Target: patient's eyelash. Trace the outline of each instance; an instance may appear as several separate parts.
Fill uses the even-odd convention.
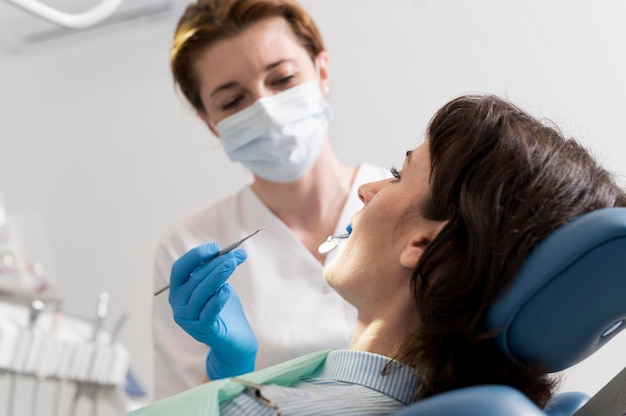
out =
[[[395,179],[395,182],[399,181],[401,178],[401,176],[397,169],[395,167],[391,167],[390,170],[390,171],[392,175]]]

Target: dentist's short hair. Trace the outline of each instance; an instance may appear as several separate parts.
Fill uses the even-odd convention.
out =
[[[321,35],[313,20],[300,4],[293,0],[198,0],[189,5],[179,20],[175,33],[170,56],[170,64],[175,82],[191,105],[197,110],[205,111],[199,92],[200,88],[198,76],[194,71],[194,65],[201,52],[217,41],[234,37],[256,23],[271,18],[284,18],[312,59],[325,49]]]

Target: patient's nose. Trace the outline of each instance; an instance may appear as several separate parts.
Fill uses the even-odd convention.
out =
[[[361,201],[365,204],[369,203],[369,202],[377,192],[381,189],[383,184],[386,181],[384,180],[376,182],[371,182],[363,184],[358,188],[358,195]]]

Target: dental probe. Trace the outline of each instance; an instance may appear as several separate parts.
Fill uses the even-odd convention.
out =
[[[257,229],[257,230],[245,237],[226,247],[219,251],[215,257],[218,257],[231,251],[237,248],[244,242],[255,235],[264,228],[268,228],[265,226]],[[155,292],[153,296],[156,296],[170,288],[169,283],[168,285]]]
[[[322,243],[318,248],[318,252],[321,254],[326,254],[338,247],[342,241],[348,238],[352,231],[352,227],[350,223],[346,228],[347,233],[336,236],[328,236],[327,240]]]

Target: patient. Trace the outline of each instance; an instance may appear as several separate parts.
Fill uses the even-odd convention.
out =
[[[488,308],[510,283],[530,250],[556,228],[587,212],[605,207],[626,206],[626,194],[580,145],[511,104],[494,96],[461,96],[442,107],[430,122],[425,143],[408,152],[401,170],[392,170],[394,178],[361,186],[358,193],[365,206],[352,218],[353,231],[335,260],[324,270],[325,281],[358,310],[358,323],[348,350],[334,350],[321,357],[314,369],[287,383],[272,377],[269,386],[248,390],[220,402],[220,412],[225,415],[254,414],[310,415],[333,414],[391,414],[420,399],[460,387],[482,384],[504,384],[517,388],[542,407],[550,397],[555,384],[544,369],[515,365],[500,351],[485,325]],[[176,408],[191,414],[212,414],[202,404],[214,383],[228,383],[221,379],[153,404],[141,414],[166,414]],[[192,408],[179,409],[185,402]]]

